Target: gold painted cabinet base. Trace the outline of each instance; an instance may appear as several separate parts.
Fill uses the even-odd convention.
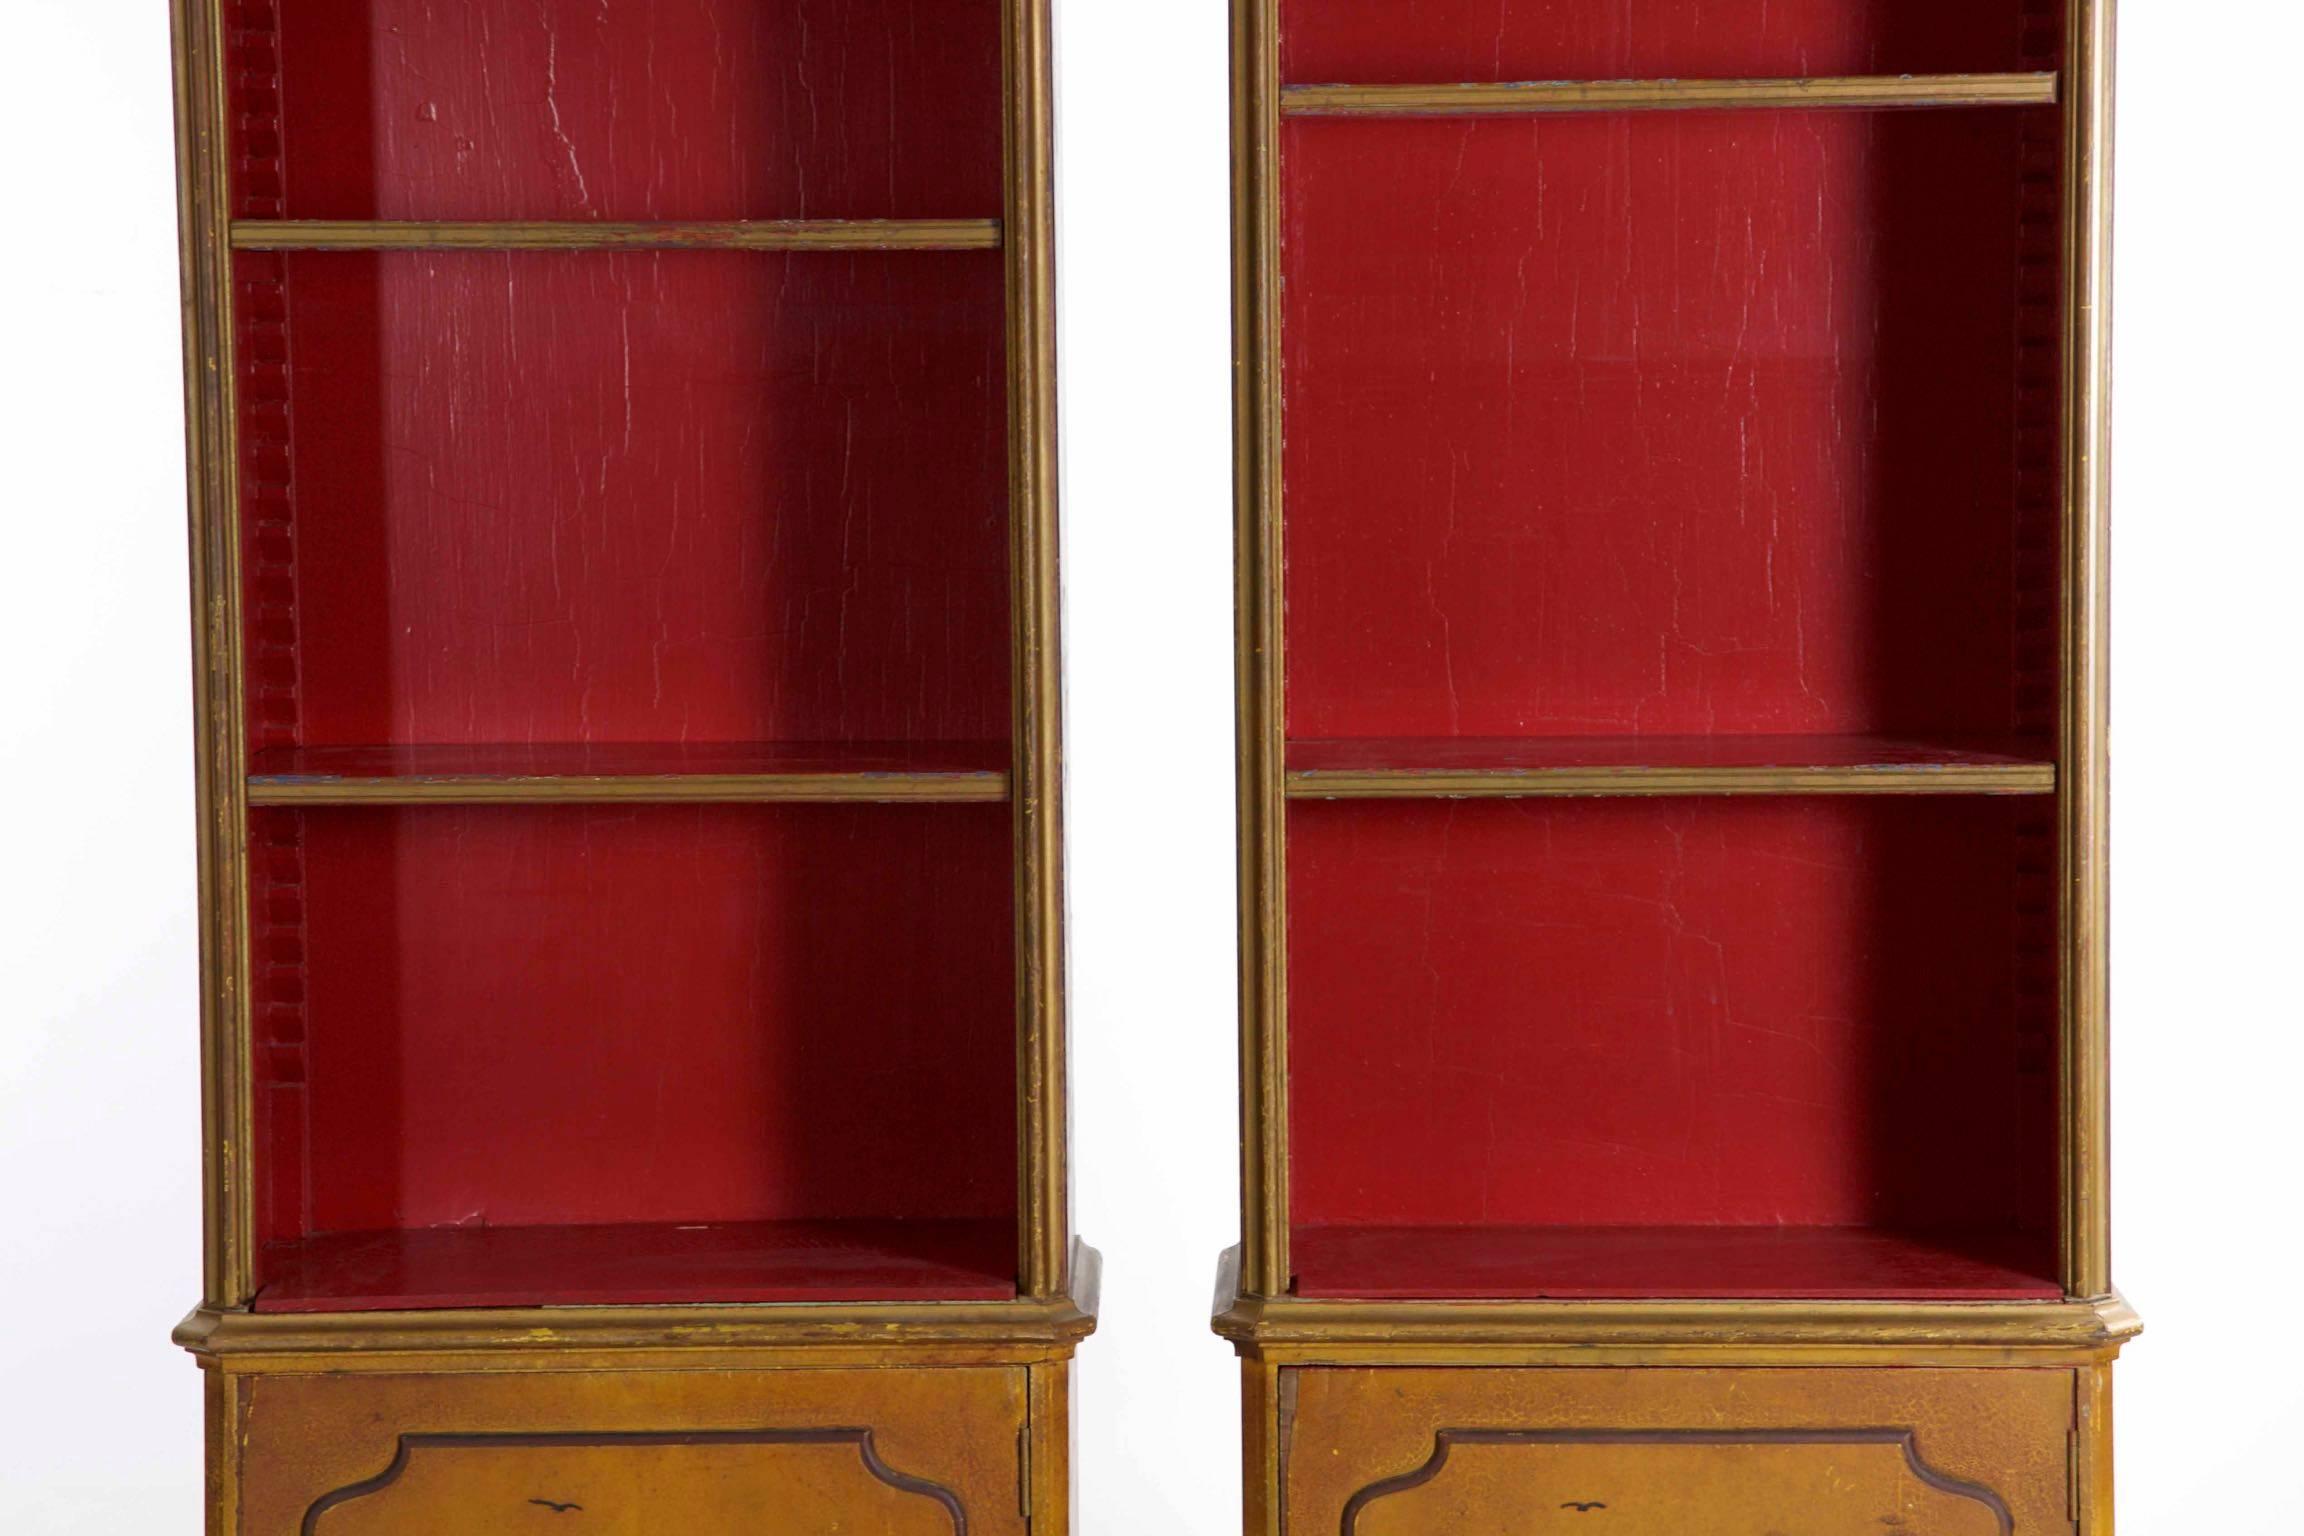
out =
[[[212,1536],[732,1536],[777,1532],[905,1536],[1057,1536],[1067,1530],[1067,1360],[1033,1363],[911,1368],[703,1368],[406,1372],[384,1369],[240,1372],[209,1365]]]
[[[2087,1441],[2110,1430],[2101,1413],[2110,1366],[2015,1368],[1544,1368],[1282,1367],[1247,1360],[1251,1532],[1256,1536],[2032,1536],[2109,1533],[2109,1499],[2096,1510],[2085,1481],[2097,1459]],[[1270,1480],[1259,1494],[1258,1460]]]

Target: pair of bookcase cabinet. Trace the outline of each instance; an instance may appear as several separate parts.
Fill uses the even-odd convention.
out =
[[[1247,1528],[1258,1536],[1840,1536],[1889,1528],[1961,1536],[2110,1532],[2110,1365],[2137,1322],[2110,1287],[2105,1192],[2105,428],[2110,0],[1234,0],[1244,1242],[1228,1262],[1217,1324],[1244,1361]]]
[[[1418,0],[1236,0],[1245,1232],[1217,1324],[1244,1356],[1248,1528],[1258,1536],[2110,1531],[2109,1369],[2135,1322],[2109,1287],[2104,1190],[2104,417],[2109,7],[2100,0]],[[207,1368],[212,1531],[245,1535],[788,1528],[956,1536],[1068,1529],[1068,1369],[1094,1311],[1094,1256],[1073,1244],[1066,1202],[1047,0],[176,0],[200,719],[208,1230],[205,1300],[178,1335]]]
[[[1065,1176],[1047,0],[176,0],[200,725],[208,1243],[204,1302],[178,1333],[207,1371],[211,1530],[238,1536],[792,1530],[976,1536],[1068,1529],[1068,1362],[1093,1319],[1094,1256],[1071,1243]]]

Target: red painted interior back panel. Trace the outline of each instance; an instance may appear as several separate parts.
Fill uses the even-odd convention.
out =
[[[2031,1273],[2052,1274],[2055,1197],[2055,825],[2050,801],[1951,797],[1889,801],[1831,798],[1454,802],[1299,802],[1289,809],[1289,955],[1293,1220],[1299,1225],[1860,1227],[1917,1233],[1951,1225],[2025,1233],[2038,1250]]]
[[[916,1218],[1014,1222],[1014,1050],[1009,809],[1002,805],[341,808],[254,813],[253,907],[264,1238],[402,1229]]]
[[[1296,120],[1285,130],[1285,520],[1289,731],[1296,738],[1874,733],[1956,739],[2045,734],[2055,703],[2056,114],[2052,108],[1925,112],[1758,111],[1457,120]]]
[[[1422,0],[1282,0],[1283,72],[1290,83],[1419,83],[1628,78],[1718,78],[2009,71],[2055,68],[2062,45],[2062,0]]]
[[[1002,210],[1001,0],[289,0],[234,0],[239,216],[341,219],[671,221],[804,218],[992,218]]]
[[[775,254],[725,252],[253,254],[241,257],[244,533],[255,747],[372,744],[1005,740],[1009,724],[1003,269],[999,253]]]

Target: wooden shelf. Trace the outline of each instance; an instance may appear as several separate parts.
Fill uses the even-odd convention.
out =
[[[1292,1244],[1297,1296],[1321,1299],[1614,1300],[1633,1299],[1748,1299],[2005,1301],[2062,1299],[2062,1286],[2044,1272],[2053,1266],[2053,1239],[2000,1233],[1933,1234],[1864,1227],[1642,1226],[1572,1227],[1311,1226],[1297,1228]]]
[[[2059,77],[2053,72],[1995,74],[1872,76],[1724,80],[1681,79],[1385,85],[1307,84],[1282,89],[1281,112],[1289,116],[1450,116],[1604,112],[1786,108],[1895,108],[2054,105],[2059,98]]]
[[[2055,790],[2056,770],[2043,748],[1991,750],[1872,736],[1712,736],[1672,738],[1437,738],[1290,742],[1287,751],[1287,793],[1291,799],[1331,799],[1800,794],[2049,794]]]
[[[999,1221],[770,1221],[760,1222],[433,1229],[319,1234],[266,1250],[267,1283],[253,1304],[258,1312],[312,1312],[563,1305],[802,1302],[1011,1300],[1016,1296],[1014,1229]]]
[[[1000,222],[988,220],[807,220],[686,223],[238,220],[231,225],[231,244],[238,250],[646,250],[859,251],[999,249],[1003,240]]]
[[[254,754],[247,786],[252,806],[635,802],[998,802],[1008,799],[1007,743],[774,743],[322,747],[268,750]]]

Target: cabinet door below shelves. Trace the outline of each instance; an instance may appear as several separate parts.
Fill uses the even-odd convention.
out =
[[[868,1531],[894,1536],[980,1536],[1023,1531],[1017,1496],[1026,1392],[1021,1368],[938,1369],[261,1376],[240,1379],[241,1536],[366,1536],[422,1530],[430,1536],[491,1536],[529,1528],[633,1536],[672,1530],[696,1536],[746,1536],[765,1529]]]
[[[1305,1369],[1293,1372],[1294,1415],[1286,1415],[1287,1531],[1351,1536],[1677,1536],[1697,1529],[1725,1536],[1842,1536],[1849,1531],[1926,1531],[1932,1536],[1999,1536],[2064,1529],[2069,1505],[2068,1441],[2074,1402],[2071,1373],[2057,1370]]]

